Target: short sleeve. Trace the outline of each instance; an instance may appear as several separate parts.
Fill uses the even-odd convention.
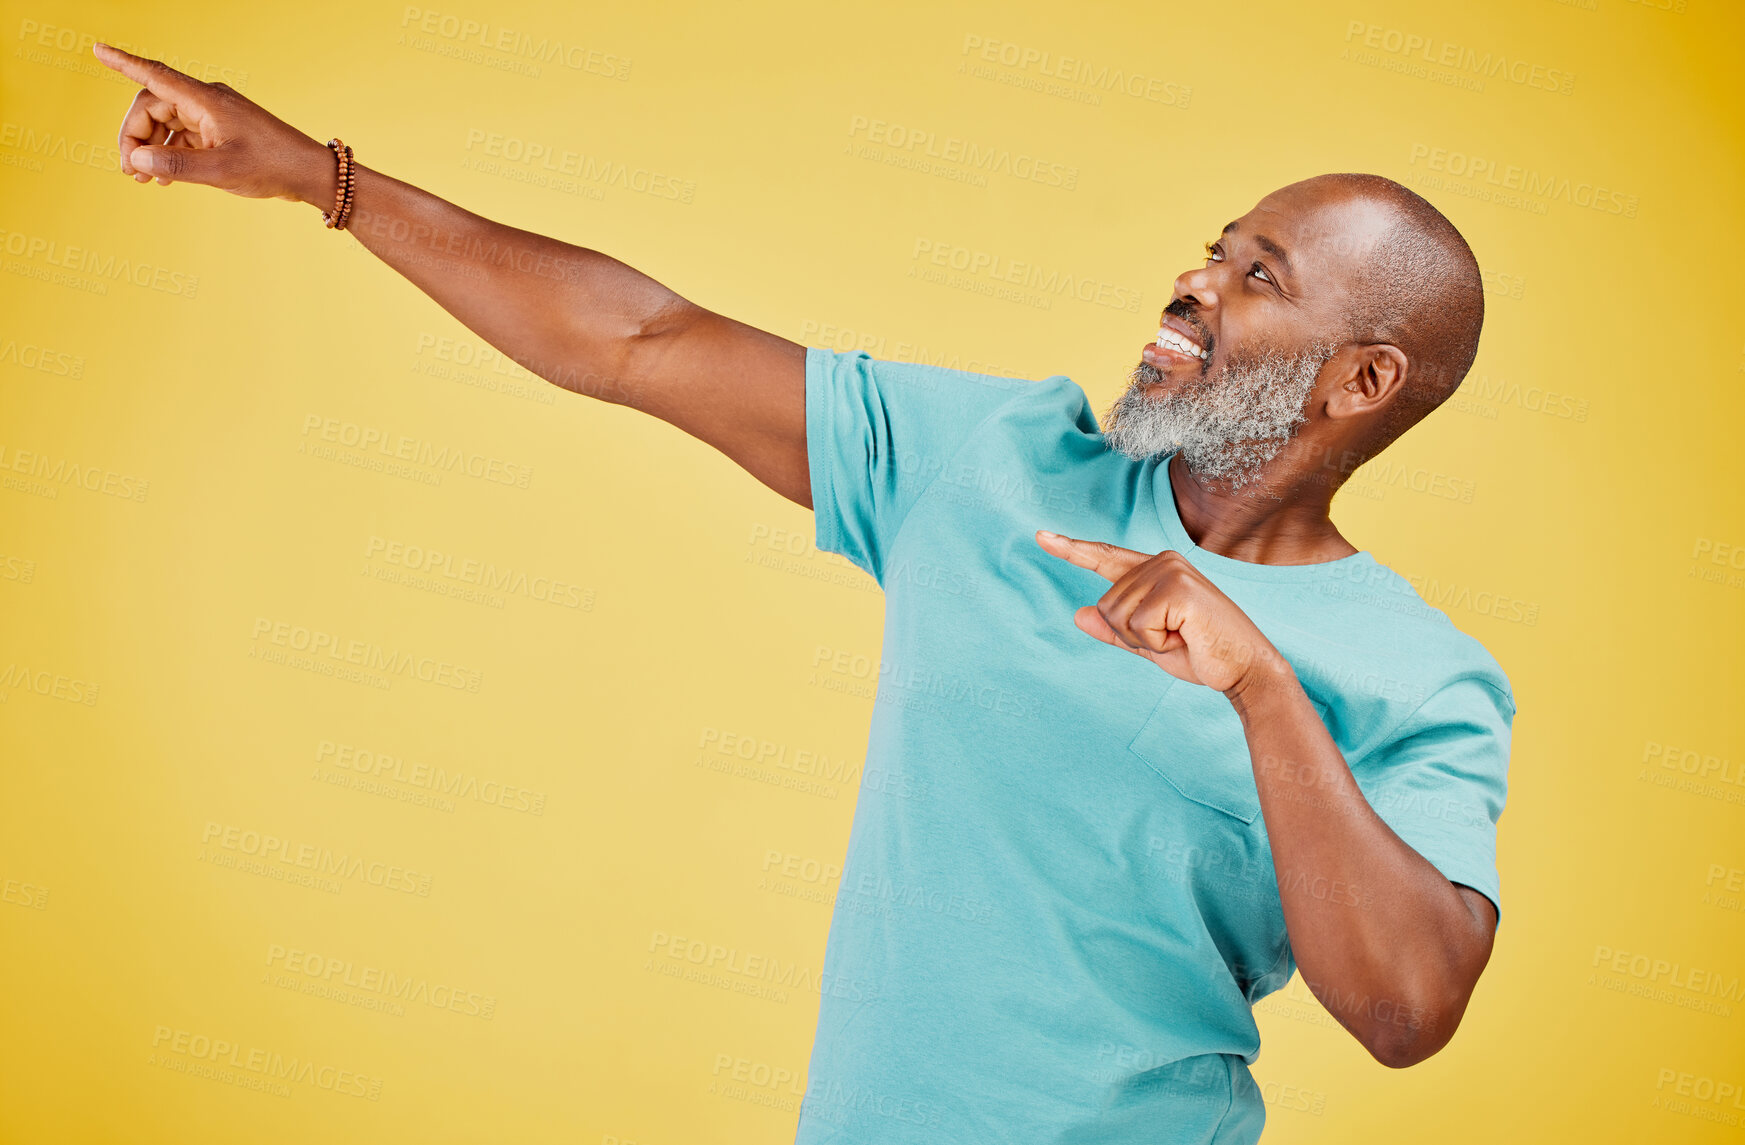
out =
[[[1437,689],[1403,724],[1387,745],[1364,759],[1353,774],[1372,808],[1404,842],[1422,855],[1451,881],[1483,892],[1497,910],[1500,925],[1500,882],[1496,862],[1497,824],[1505,804],[1514,702],[1510,694],[1484,678],[1465,675]]]
[[[844,556],[883,584],[885,559],[911,508],[987,416],[1037,382],[920,364],[874,359],[864,351],[838,352],[810,346],[806,352],[806,439],[817,548]]]

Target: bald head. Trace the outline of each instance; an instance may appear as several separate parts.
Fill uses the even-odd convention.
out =
[[[1406,354],[1411,365],[1399,393],[1376,427],[1370,450],[1376,453],[1452,395],[1470,368],[1477,352],[1484,314],[1482,282],[1476,257],[1455,226],[1427,200],[1395,181],[1373,174],[1344,173],[1319,176],[1293,185],[1350,206],[1360,206],[1368,224],[1349,255],[1349,328],[1344,332],[1350,341],[1393,344]]]
[[[1319,175],[1272,191],[1207,244],[1205,265],[1178,275],[1154,345],[1146,346],[1125,391],[1101,421],[1109,444],[1134,456],[1155,456],[1175,447],[1195,476],[1237,489],[1259,481],[1275,491],[1280,480],[1308,466],[1318,482],[1339,482],[1452,395],[1476,356],[1483,315],[1482,284],[1476,259],[1458,231],[1434,206],[1397,182],[1374,174]]]

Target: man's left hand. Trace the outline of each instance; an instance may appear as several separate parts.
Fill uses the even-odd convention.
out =
[[[1036,541],[1049,553],[1097,573],[1113,583],[1097,603],[1076,609],[1073,620],[1080,629],[1104,642],[1148,658],[1178,679],[1208,686],[1230,695],[1289,665],[1248,616],[1179,552],[1167,549],[1151,556],[1104,542],[1077,539],[1039,530]]]

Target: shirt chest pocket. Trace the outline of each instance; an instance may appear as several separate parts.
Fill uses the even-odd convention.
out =
[[[1260,813],[1259,797],[1247,742],[1241,721],[1227,697],[1212,688],[1183,681],[1160,670],[1163,692],[1128,747],[1188,800],[1250,825]],[[1328,713],[1315,701],[1317,711],[1325,721]]]

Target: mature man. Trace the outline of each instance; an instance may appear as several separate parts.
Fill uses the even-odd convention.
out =
[[[1428,1058],[1452,1037],[1492,947],[1499,901],[1494,828],[1503,806],[1513,701],[1506,675],[1485,651],[1331,524],[1328,504],[1343,479],[1449,396],[1474,359],[1484,309],[1476,261],[1453,225],[1413,192],[1375,175],[1327,175],[1284,186],[1222,229],[1203,266],[1184,272],[1127,388],[1099,422],[1070,378],[1002,378],[804,347],[704,309],[611,257],[492,222],[359,164],[351,226],[359,241],[508,356],[563,387],[648,411],[719,449],[777,492],[816,511],[816,543],[867,570],[887,591],[886,640],[862,786],[829,939],[799,1142],[1254,1142],[1265,1110],[1248,1068],[1260,1050],[1251,1006],[1301,969],[1310,988],[1378,1061],[1399,1068]],[[234,92],[100,44],[97,58],[144,85],[121,127],[121,168],[141,181],[206,183],[244,195],[335,205],[335,161],[327,149]]]

